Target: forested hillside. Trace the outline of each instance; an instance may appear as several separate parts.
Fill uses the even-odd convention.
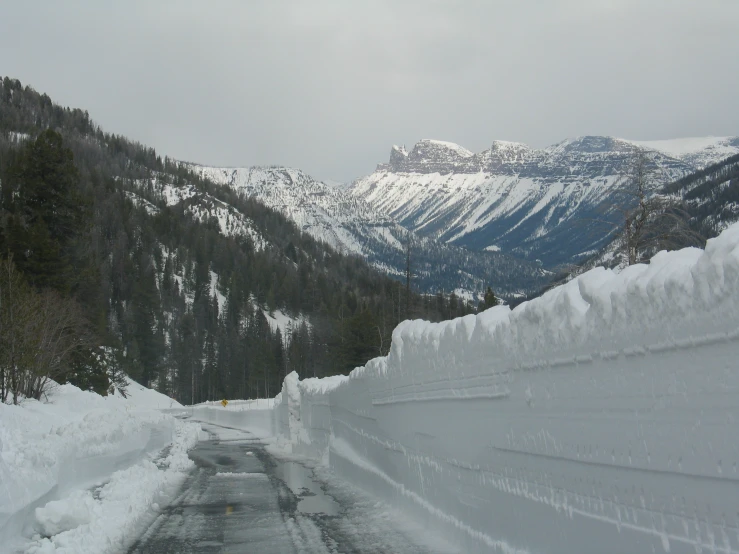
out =
[[[495,284],[496,292],[511,302],[539,289],[551,279],[552,274],[537,263],[515,258],[500,252],[482,251],[475,252],[419,235],[402,226],[391,217],[344,189],[320,182],[298,169],[276,166],[264,167],[217,168],[182,162],[195,174],[231,188],[275,209],[297,224],[301,230],[326,243],[341,252],[359,255],[372,266],[393,277],[404,276],[410,249],[415,289],[422,293],[434,294],[441,290],[454,291],[462,297],[482,299],[481,292],[491,283]]]
[[[72,382],[104,393],[120,371],[185,403],[227,397],[274,396],[285,374],[295,370],[302,376],[321,376],[348,371],[375,356],[387,353],[392,329],[402,318],[417,317],[435,320],[467,314],[475,309],[453,296],[422,297],[407,290],[405,284],[382,275],[356,256],[342,255],[304,233],[282,215],[231,189],[200,178],[181,164],[158,155],[153,149],[100,129],[83,110],[63,108],[15,79],[3,78],[0,90],[0,253],[3,275],[0,281],[0,392],[4,401],[16,393],[39,396],[48,377]],[[51,359],[41,355],[55,339],[59,354]],[[45,328],[38,313],[58,314]]]
[[[622,268],[633,263],[648,263],[649,259],[660,250],[674,250],[690,246],[705,247],[706,241],[717,236],[732,224],[739,220],[739,155],[734,155],[674,181],[665,184],[655,180],[653,172],[648,171],[642,176],[648,184],[643,191],[647,193],[641,200],[634,195],[634,174],[630,175],[631,189],[623,198],[632,202],[630,207],[624,203],[620,207],[615,202],[614,207],[617,214],[611,240],[596,254],[581,265],[569,267],[550,283],[544,290],[557,286],[595,267]],[[629,236],[633,242],[635,256],[629,256],[627,244]],[[634,224],[640,222],[640,229],[635,229]]]
[[[695,225],[708,238],[718,235],[724,229],[739,219],[739,155],[735,155],[668,185],[664,189],[664,194],[679,195],[686,201]]]

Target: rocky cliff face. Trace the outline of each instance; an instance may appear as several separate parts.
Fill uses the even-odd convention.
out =
[[[470,174],[497,168],[504,168],[512,163],[526,159],[532,151],[528,146],[518,143],[502,141],[495,141],[490,149],[477,154],[473,153],[454,143],[425,139],[418,142],[410,152],[406,151],[405,147],[393,146],[391,150],[389,163],[379,165],[377,170],[384,170],[399,173],[439,173],[443,175],[454,173]]]
[[[611,209],[619,190],[625,183],[629,168],[636,152],[644,148],[651,159],[657,181],[666,184],[739,151],[739,138],[714,138],[643,142],[600,136],[586,136],[566,140],[549,148],[538,150],[519,143],[496,141],[488,150],[475,154],[455,144],[429,140],[419,141],[409,153],[404,148],[392,147],[389,164],[380,165],[372,175],[359,179],[349,188],[350,193],[419,234],[476,250],[500,250],[533,260],[541,260],[545,266],[574,263],[601,247],[613,233],[614,227],[604,217]]]

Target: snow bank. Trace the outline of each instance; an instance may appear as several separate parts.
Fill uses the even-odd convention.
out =
[[[68,385],[55,385],[44,402],[27,400],[18,406],[0,404],[0,544],[10,549],[22,547],[33,534],[37,535],[31,551],[40,552],[98,553],[120,551],[122,542],[140,522],[149,517],[153,501],[163,497],[182,479],[190,464],[186,452],[197,440],[200,426],[183,423],[150,407],[169,405],[172,401],[165,396],[137,385],[129,387],[131,395],[127,400],[119,396],[103,397]],[[155,464],[150,461],[170,443],[169,453]]]
[[[390,354],[353,371],[349,377],[320,382],[288,376],[272,414],[279,441],[296,452],[324,460],[341,476],[442,530],[466,552],[739,552],[739,224],[709,242],[705,251],[694,249],[658,254],[649,265],[632,266],[619,274],[598,268],[511,311],[506,306],[440,324],[408,320],[395,329]]]
[[[126,378],[126,397],[130,404],[134,405],[140,408],[163,409],[167,409],[182,408],[181,404],[172,398],[139,384],[127,377]],[[122,397],[117,389],[113,396]]]
[[[248,431],[261,438],[273,436],[277,433],[273,429],[273,409],[275,405],[275,399],[261,399],[257,400],[230,400],[225,408],[220,402],[207,402],[184,408],[171,410],[172,413],[185,412],[194,420]]]

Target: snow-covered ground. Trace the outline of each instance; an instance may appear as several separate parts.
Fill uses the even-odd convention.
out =
[[[248,410],[229,416],[231,425],[246,428],[253,424],[277,437],[271,448],[313,458],[346,480],[432,527],[466,552],[739,552],[739,288],[739,225],[733,225],[705,248],[658,254],[649,265],[633,266],[618,274],[599,268],[512,310],[502,305],[480,314],[436,324],[420,321],[405,322],[395,330],[390,355],[373,360],[345,377],[300,382],[294,374],[288,377],[271,410]],[[271,412],[271,430],[264,417]]]
[[[98,397],[66,385],[52,392],[47,402],[26,401],[22,407],[0,406],[0,544],[29,552],[116,552],[154,516],[191,464],[185,453],[201,432],[143,404],[264,437],[274,455],[297,455],[377,497],[382,503],[429,528],[463,552],[587,552],[739,552],[739,227],[737,223],[709,242],[705,251],[694,249],[658,254],[649,264],[630,267],[619,273],[597,268],[511,311],[506,305],[447,322],[406,321],[396,328],[389,356],[373,360],[346,376],[300,381],[295,373],[287,377],[276,399],[181,407],[141,389],[130,400]]]
[[[178,403],[161,394],[131,382],[128,387],[129,397],[125,399],[118,395],[106,397],[83,391],[71,385],[55,385],[43,401],[25,400],[18,406],[0,404],[0,549],[4,552],[98,554],[123,551],[128,541],[153,518],[182,480],[192,464],[186,453],[198,440],[200,429],[198,424],[184,423],[158,410],[181,407]]]

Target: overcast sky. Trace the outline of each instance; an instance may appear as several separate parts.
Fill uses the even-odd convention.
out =
[[[346,182],[372,171],[376,163],[387,160],[392,143],[411,145],[423,137],[454,141],[476,152],[487,148],[494,139],[516,140],[541,148],[572,136],[594,133],[646,140],[688,136],[739,135],[739,0],[413,0],[365,1],[355,0],[65,1],[3,0],[0,4],[0,75],[15,77],[62,104],[85,109],[107,131],[122,134],[156,148],[162,154],[210,165],[281,164],[301,168],[319,178]]]

